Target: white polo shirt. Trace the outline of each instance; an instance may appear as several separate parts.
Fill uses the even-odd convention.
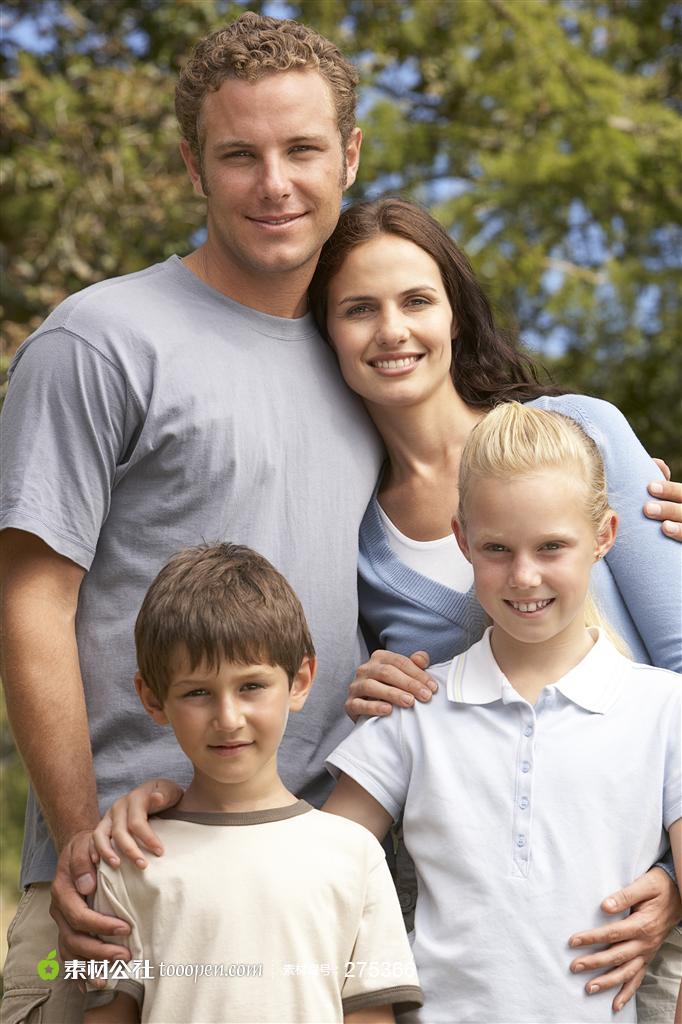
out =
[[[425,999],[423,1009],[400,1017],[410,1021],[545,1024],[637,1020],[634,999],[616,1016],[611,1011],[613,991],[587,996],[583,989],[591,974],[570,974],[569,964],[577,954],[567,944],[570,934],[614,920],[599,909],[600,900],[646,871],[668,847],[665,829],[682,816],[682,679],[678,674],[633,663],[620,655],[602,633],[587,656],[558,682],[544,689],[533,707],[515,691],[494,660],[487,631],[482,640],[452,661],[429,670],[441,687],[428,704],[363,721],[327,760],[331,771],[349,774],[396,819],[404,808],[404,839],[417,868],[418,892],[413,950]]]

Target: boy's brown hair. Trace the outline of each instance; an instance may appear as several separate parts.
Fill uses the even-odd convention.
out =
[[[201,162],[202,138],[200,115],[203,99],[210,92],[217,91],[226,79],[235,78],[254,82],[269,73],[292,70],[315,70],[326,80],[332,92],[342,144],[344,148],[355,125],[356,91],[359,78],[355,68],[332,42],[301,23],[246,12],[231,24],[214,32],[197,43],[178,80],[175,95],[175,109],[181,132],[196,159]]]
[[[170,683],[174,660],[179,650],[186,650],[192,672],[202,662],[216,671],[223,660],[244,665],[265,663],[279,666],[286,671],[290,685],[306,656],[313,657],[315,652],[301,603],[284,577],[262,556],[246,546],[222,543],[189,548],[174,556],[159,573],[148,589],[136,621],[135,636],[138,666],[141,676],[161,703],[165,701]]]

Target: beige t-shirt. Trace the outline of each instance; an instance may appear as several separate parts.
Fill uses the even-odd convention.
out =
[[[153,858],[144,873],[125,861],[119,871],[100,864],[95,909],[128,920],[133,928],[128,942],[133,960],[143,962],[136,978],[108,981],[108,989],[119,988],[132,994],[141,1006],[141,1020],[170,1024],[174,1022],[277,1022],[339,1022],[348,1013],[370,1006],[394,1004],[397,1010],[421,1005],[422,998],[396,895],[380,844],[366,829],[341,817],[316,811],[302,800],[286,807],[240,814],[164,812],[153,823],[166,851],[162,858]],[[89,993],[89,1006],[111,998],[105,993]]]

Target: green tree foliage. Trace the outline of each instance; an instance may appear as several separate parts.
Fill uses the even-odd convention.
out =
[[[363,81],[361,112],[366,141],[354,198],[399,190],[428,204],[470,254],[498,304],[568,387],[609,398],[622,408],[650,450],[666,456],[682,472],[678,440],[682,359],[679,330],[681,124],[680,111],[680,5],[668,0],[302,0],[287,4],[286,11],[334,38],[359,65]],[[131,271],[187,248],[203,220],[203,207],[192,195],[180,164],[172,105],[173,78],[195,39],[244,8],[227,0],[77,0],[10,0],[2,60],[9,77],[4,106],[4,194],[7,266],[2,295],[11,349],[61,297],[97,279]],[[18,52],[12,44],[12,20],[28,19],[44,32],[45,53]],[[250,9],[272,11],[273,4],[253,2]]]

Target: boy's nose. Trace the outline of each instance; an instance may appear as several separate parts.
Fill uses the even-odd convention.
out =
[[[215,723],[218,728],[227,732],[233,732],[241,728],[244,723],[244,718],[238,703],[231,699],[226,699],[218,703],[215,712]]]

